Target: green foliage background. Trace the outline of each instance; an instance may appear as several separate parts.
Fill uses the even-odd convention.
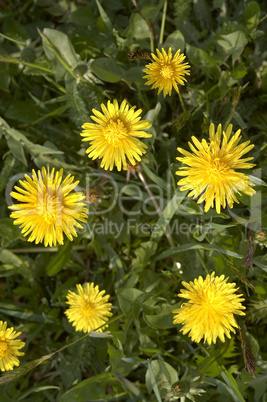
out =
[[[266,401],[267,376],[266,323],[267,300],[266,279],[267,265],[264,240],[266,225],[266,187],[263,181],[266,171],[267,93],[267,68],[266,1],[185,0],[165,1],[141,0],[136,2],[123,0],[103,1],[7,1],[1,4],[0,62],[0,147],[3,158],[0,164],[0,239],[0,319],[22,332],[22,338],[26,343],[20,369],[15,375],[15,380],[1,386],[1,402],[22,401],[173,401],[177,400],[234,401]],[[226,208],[219,216],[214,209],[204,214],[202,207],[177,189],[177,146],[188,149],[187,143],[194,134],[198,139],[206,138],[210,121],[225,126],[231,122],[236,130],[242,128],[243,140],[249,140],[256,146],[249,154],[255,158],[256,167],[251,172],[257,195],[250,198],[243,195],[231,214]],[[98,202],[89,204],[88,224],[75,240],[53,249],[28,243],[10,218],[7,203],[11,202],[9,194],[15,182],[27,172],[48,165],[74,175],[83,191],[90,186],[99,196]],[[252,378],[245,368],[239,334],[222,344],[219,340],[214,347],[193,343],[172,324],[172,310],[182,304],[177,295],[183,282],[214,271],[219,275],[224,274],[236,283],[245,296],[246,316],[237,320],[256,360],[256,378]],[[149,149],[141,164],[142,173],[160,201],[164,213],[159,217],[141,181],[132,174],[126,186],[126,172],[113,171],[100,189],[99,183],[104,172],[96,161],[88,160],[80,135],[82,123],[90,121],[91,110],[115,97],[120,103],[123,99],[143,110],[143,118],[151,119],[153,137],[145,141]],[[66,292],[77,284],[88,281],[97,284],[111,296],[115,320],[109,326],[111,337],[103,338],[93,334],[54,354],[58,349],[79,339],[83,334],[76,333],[64,316]],[[191,66],[191,73],[185,86],[180,88],[187,110],[184,114],[177,93],[165,98],[144,84],[143,71],[146,60],[128,60],[129,52],[140,48],[148,52],[161,47],[184,51]],[[123,228],[120,236],[94,231],[97,224],[118,225]],[[118,202],[106,213],[114,198],[112,183],[116,184],[128,214],[122,212]],[[173,232],[174,246],[170,247],[163,230],[169,222],[172,228],[176,221],[180,229]],[[136,225],[146,224],[150,226],[159,223],[161,230],[154,233],[139,233]],[[35,367],[41,357],[50,354],[42,363],[26,373],[23,364],[38,359],[27,368]],[[193,230],[180,230],[183,224],[192,226]],[[130,218],[135,220],[130,231],[127,225]],[[210,231],[202,230],[208,223]]]

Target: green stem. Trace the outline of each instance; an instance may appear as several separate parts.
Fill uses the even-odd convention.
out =
[[[154,37],[152,25],[150,20],[148,19],[146,19],[147,24],[149,28],[150,34],[150,45],[151,53],[155,52],[154,51]]]
[[[182,107],[183,111],[185,112],[188,110],[186,108],[182,97],[180,92],[179,90],[178,94]]]
[[[63,346],[63,347],[54,352],[54,354],[60,352],[82,340],[89,336],[90,338],[90,332],[68,344]],[[108,321],[108,325],[109,325],[114,322],[118,320],[125,315],[123,314],[118,315],[120,316],[115,317],[112,319]],[[102,327],[106,325],[106,323],[103,324],[94,330],[95,331],[99,330]]]
[[[166,0],[165,0],[163,8],[163,12],[162,19],[160,35],[159,41],[159,45],[163,43],[164,32],[165,26],[166,17],[167,5],[168,1]]]
[[[197,250],[197,253],[202,264],[202,265],[204,268],[207,274],[209,274],[209,272],[206,264],[201,254],[200,250]]]
[[[16,39],[10,38],[12,37],[7,36],[2,33],[0,33],[0,37],[2,37],[8,40],[19,44],[26,45],[26,42],[20,41]]]

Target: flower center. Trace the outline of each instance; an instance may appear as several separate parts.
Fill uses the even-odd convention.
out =
[[[215,158],[214,160],[210,161],[210,162],[207,167],[207,174],[211,177],[212,181],[216,181],[214,182],[221,181],[224,177],[225,175],[227,170],[228,170],[226,165],[222,162],[220,158]]]
[[[61,219],[62,215],[62,211],[64,207],[63,205],[62,198],[57,194],[55,189],[48,186],[42,191],[38,193],[37,203],[36,210],[37,214],[41,215],[46,223],[49,224],[53,223]]]
[[[161,74],[163,78],[168,79],[172,78],[173,74],[173,67],[172,69],[171,65],[166,65],[162,66],[162,67],[160,71],[160,75]]]
[[[119,119],[116,121],[111,120],[106,126],[103,130],[103,134],[110,145],[111,143],[114,147],[118,147],[122,140],[128,136],[128,132],[127,128],[123,122]]]
[[[84,300],[82,305],[81,308],[81,314],[85,317],[89,318],[96,315],[96,307],[95,303],[92,303],[92,302],[88,300]]]
[[[9,346],[8,342],[4,340],[0,340],[0,359],[4,358],[7,354],[8,352]]]

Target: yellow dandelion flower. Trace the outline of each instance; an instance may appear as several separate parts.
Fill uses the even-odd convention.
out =
[[[190,299],[179,308],[173,311],[174,315],[174,324],[183,324],[182,330],[183,334],[188,334],[195,342],[199,343],[204,336],[204,342],[215,344],[218,336],[222,342],[225,342],[225,335],[231,339],[230,331],[236,332],[233,327],[238,327],[233,314],[246,315],[241,310],[246,308],[240,303],[244,300],[243,295],[234,294],[238,289],[235,283],[227,283],[228,278],[223,275],[215,277],[215,271],[211,275],[207,275],[205,281],[201,276],[193,281],[181,283],[187,289],[181,289],[180,297]]]
[[[108,321],[108,317],[112,316],[111,309],[111,303],[106,302],[110,299],[110,295],[103,296],[105,292],[104,290],[99,293],[99,287],[93,283],[87,283],[85,287],[79,284],[76,286],[78,294],[69,290],[67,297],[67,302],[70,306],[65,313],[69,321],[74,326],[76,331],[89,332],[103,326],[96,331],[101,332],[109,325],[101,326],[104,324]]]
[[[86,123],[81,127],[84,129],[80,136],[85,137],[82,141],[90,141],[90,146],[86,152],[89,158],[95,159],[97,158],[102,159],[101,166],[106,170],[112,170],[115,164],[119,172],[122,166],[126,170],[128,161],[133,165],[141,161],[140,156],[146,153],[147,146],[137,138],[148,138],[153,136],[143,131],[152,126],[148,120],[140,120],[141,109],[135,111],[135,107],[130,108],[125,99],[119,107],[117,100],[113,100],[113,103],[108,100],[107,107],[103,104],[101,105],[102,113],[93,109],[94,116],[90,118],[98,124],[90,123]]]
[[[193,196],[193,198],[199,197],[198,204],[205,200],[205,212],[214,207],[214,200],[216,207],[216,212],[220,215],[221,207],[226,208],[226,201],[231,209],[234,202],[240,203],[235,195],[236,193],[240,195],[240,191],[251,196],[256,192],[249,186],[253,186],[247,175],[236,171],[236,169],[249,169],[256,165],[247,162],[253,159],[253,157],[241,159],[243,155],[249,152],[255,146],[250,144],[249,140],[238,145],[241,139],[240,129],[231,137],[232,125],[230,124],[225,132],[222,132],[222,127],[220,123],[215,134],[214,124],[210,124],[209,135],[209,143],[203,138],[201,143],[196,137],[192,137],[193,144],[189,143],[189,146],[193,153],[180,148],[177,150],[185,156],[176,159],[190,167],[183,167],[175,173],[180,176],[187,176],[178,182],[182,191],[191,190],[188,196]]]
[[[28,239],[29,242],[35,241],[36,244],[44,241],[45,246],[56,246],[57,242],[62,245],[63,243],[63,232],[72,241],[77,234],[75,227],[79,228],[83,228],[76,220],[86,222],[86,204],[79,202],[86,197],[80,192],[72,192],[80,181],[73,182],[74,177],[69,174],[62,182],[63,169],[56,172],[54,167],[51,172],[43,167],[41,171],[36,172],[32,170],[32,178],[25,174],[25,180],[18,181],[22,187],[15,186],[16,192],[12,191],[11,196],[22,203],[8,207],[13,210],[10,217],[15,219],[14,224],[19,225],[24,236],[31,235]]]
[[[16,339],[22,332],[15,332],[13,327],[7,329],[7,322],[0,321],[0,367],[1,371],[13,370],[13,366],[19,366],[19,360],[16,356],[22,356],[25,354],[23,352],[19,352],[19,348],[20,349],[24,347],[25,343],[20,340]]]
[[[189,63],[182,63],[185,58],[184,53],[180,54],[180,50],[177,51],[173,57],[172,54],[172,50],[173,49],[169,48],[168,53],[162,48],[161,52],[156,48],[157,56],[152,53],[153,62],[149,63],[144,71],[146,74],[143,78],[148,80],[144,85],[152,85],[152,89],[154,88],[158,88],[158,94],[162,91],[165,98],[167,94],[171,96],[172,86],[179,94],[179,89],[177,84],[183,85],[186,80],[185,75],[190,75],[189,69],[190,69]]]

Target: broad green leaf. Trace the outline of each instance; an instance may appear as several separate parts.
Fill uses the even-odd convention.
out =
[[[152,360],[151,363],[148,360],[148,365],[152,364],[148,368],[146,375],[146,384],[150,393],[153,390],[158,400],[160,401],[159,397],[159,393],[157,389],[161,391],[161,394],[166,394],[168,388],[171,388],[172,385],[178,381],[178,375],[176,370],[169,364],[162,360]]]
[[[196,66],[201,67],[201,66],[210,68],[215,66],[217,63],[215,60],[211,58],[207,52],[200,48],[187,44],[186,48],[187,50],[187,56],[191,64],[192,64]]]
[[[132,13],[131,17],[130,18],[130,23],[128,27],[125,32],[125,36],[127,37],[125,44],[125,46],[126,46],[130,45],[133,41],[135,39],[140,40],[147,39],[151,36],[150,35],[149,27],[144,18],[138,13]]]
[[[222,47],[227,57],[232,56],[233,60],[233,65],[235,62],[242,53],[248,41],[243,31],[236,31],[226,35],[221,35],[221,39],[218,40],[218,44]]]
[[[260,15],[261,11],[259,3],[256,1],[252,1],[247,4],[245,12],[245,15],[247,26],[250,29],[256,28],[258,25],[260,21]]]
[[[88,112],[85,104],[79,92],[76,78],[75,80],[71,75],[67,75],[66,80],[66,94],[67,106],[69,109],[69,115],[70,117],[73,121],[79,128],[86,122],[88,122],[89,118]]]
[[[98,58],[94,60],[91,64],[91,68],[92,70],[101,80],[112,83],[115,83],[120,81],[122,76],[122,71],[117,64],[114,58],[112,57],[106,58],[108,57],[101,57],[103,58]]]
[[[184,50],[185,46],[185,40],[183,35],[181,31],[177,30],[176,30],[169,35],[163,45],[163,46],[167,53],[169,48],[171,46],[173,55],[176,53],[179,49],[181,54]]]
[[[131,382],[126,378],[121,376],[122,375],[116,374],[115,375],[127,390],[131,392],[130,393],[136,397],[140,398],[138,399],[142,398],[140,390]]]
[[[11,152],[14,156],[15,157],[26,166],[27,166],[27,160],[25,156],[23,145],[19,141],[14,138],[10,136],[10,137],[7,138],[7,143],[9,148]]]
[[[89,24],[94,24],[95,22],[95,20],[92,6],[88,5],[84,6],[80,6],[73,12],[69,15],[69,19],[71,22],[80,26],[83,26],[88,27]]]
[[[72,44],[70,40],[66,34],[60,31],[54,29],[46,28],[45,28],[43,32],[43,34],[45,37],[46,41],[48,41],[48,45],[52,47],[54,51],[58,52],[62,59],[66,62],[68,66],[74,70],[80,62],[80,58],[76,53]]]
[[[145,315],[145,320],[153,327],[160,329],[165,329],[174,328],[172,311],[173,311],[175,307],[171,306],[170,308],[164,308],[163,306],[163,312],[157,315]]]
[[[222,368],[219,365],[216,359],[215,359],[213,355],[212,357],[204,356],[197,355],[197,368],[198,368],[200,372],[205,372],[206,375],[212,377],[216,377],[222,372]]]
[[[152,22],[157,17],[164,4],[165,0],[160,0],[156,2],[155,3],[152,7],[152,5],[146,6],[141,10],[142,16],[145,18],[149,18]]]
[[[45,154],[62,154],[63,152],[53,148],[49,148],[41,145],[32,143],[30,140],[28,140],[24,134],[17,130],[8,127],[3,129],[8,142],[11,144],[12,143],[14,147],[24,147],[28,150],[31,155],[36,156],[42,155]],[[21,161],[23,162],[23,158]]]
[[[133,288],[121,288],[116,290],[116,293],[122,312],[126,315],[130,312],[133,307],[134,304],[139,304],[140,306],[147,296],[145,293],[137,289]]]
[[[10,264],[15,266],[18,267],[22,266],[24,264],[22,260],[15,254],[9,250],[7,249],[0,249],[0,261],[5,264]]]
[[[96,3],[101,17],[103,22],[108,30],[111,32],[112,32],[113,27],[110,19],[102,6],[98,0],[96,0]]]
[[[173,197],[166,207],[162,213],[155,226],[155,229],[152,234],[150,240],[155,242],[159,242],[159,241],[165,232],[167,227],[176,211],[178,209],[185,197],[185,192],[181,192],[178,187]]]
[[[66,244],[63,246],[59,246],[59,250],[55,256],[51,258],[51,259],[46,269],[47,273],[49,276],[53,276],[57,274],[60,271],[65,268],[71,257],[72,243],[71,245],[70,241],[66,241]]]
[[[239,63],[234,69],[231,74],[231,75],[234,79],[238,79],[238,80],[244,77],[247,73],[247,69],[244,63]]]

